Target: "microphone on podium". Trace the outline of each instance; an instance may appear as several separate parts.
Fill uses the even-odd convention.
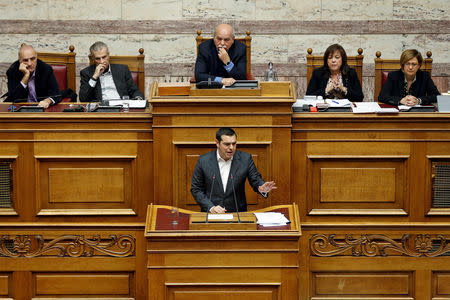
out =
[[[234,177],[231,173],[230,177],[232,185],[234,201],[235,202],[236,212],[237,213],[238,223],[241,223],[237,201],[235,190],[234,183]]]
[[[212,203],[212,196],[215,180],[216,179],[216,175],[214,173],[212,179],[212,184],[209,197],[209,199]],[[208,223],[208,219],[209,209],[207,209],[206,215],[206,219],[205,223]]]

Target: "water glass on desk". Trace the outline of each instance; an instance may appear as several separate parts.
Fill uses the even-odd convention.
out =
[[[174,226],[178,225],[179,212],[178,208],[174,207],[173,207],[171,211],[171,213],[172,225]]]
[[[125,95],[121,98],[124,100],[125,100],[122,104],[123,112],[129,112],[129,105],[128,100],[129,102],[129,96],[127,95]]]

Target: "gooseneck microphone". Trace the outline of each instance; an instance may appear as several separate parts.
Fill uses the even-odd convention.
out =
[[[231,173],[230,177],[232,185],[234,199],[236,210],[238,221],[238,223],[241,223],[239,212],[237,201],[235,190],[234,183],[234,177]]]
[[[216,179],[216,175],[214,173],[212,179],[212,184],[209,197],[209,199],[212,203],[212,196],[215,180]],[[208,223],[208,219],[209,209],[207,209],[206,215],[206,219],[205,223]]]

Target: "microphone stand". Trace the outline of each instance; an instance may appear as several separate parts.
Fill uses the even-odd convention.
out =
[[[234,200],[236,208],[237,217],[238,219],[238,223],[242,223],[241,222],[239,214],[238,206],[237,201],[235,190],[234,183],[234,178],[232,174],[231,177],[230,175],[232,185]]]
[[[216,176],[214,173],[213,176],[212,185],[209,198],[212,203],[211,199],[212,201],[212,194],[214,186],[215,178],[216,180]],[[206,217],[205,223],[208,223],[208,217],[209,211],[207,208]]]

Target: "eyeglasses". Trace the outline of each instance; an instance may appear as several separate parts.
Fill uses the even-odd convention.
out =
[[[405,63],[405,66],[408,67],[416,68],[418,65],[417,63]]]

